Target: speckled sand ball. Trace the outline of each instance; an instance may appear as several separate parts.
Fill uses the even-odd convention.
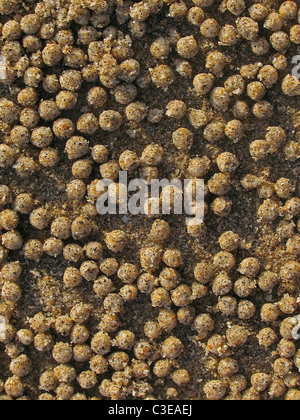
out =
[[[160,65],[156,67],[151,71],[151,76],[152,82],[159,88],[163,88],[161,89],[166,90],[175,80],[175,76],[172,70],[169,66],[165,65]]]
[[[200,95],[205,95],[210,92],[213,86],[215,78],[213,74],[209,73],[201,73],[196,75],[193,81],[193,85],[196,92]]]
[[[206,383],[203,388],[205,395],[208,400],[212,400],[216,401],[217,400],[221,400],[226,394],[226,385],[220,380],[213,380],[211,381]]]

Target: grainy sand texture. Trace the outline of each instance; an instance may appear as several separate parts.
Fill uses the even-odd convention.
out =
[[[300,400],[299,300],[300,262],[300,201],[299,194],[300,122],[300,0],[144,0],[140,2],[117,0],[0,0],[0,346],[0,400]],[[115,181],[118,192],[124,189],[119,182],[119,171],[126,172],[129,179],[205,180],[205,216],[203,224],[186,226],[185,216],[150,211],[137,215],[100,215],[96,203],[106,190],[99,188],[99,180]]]

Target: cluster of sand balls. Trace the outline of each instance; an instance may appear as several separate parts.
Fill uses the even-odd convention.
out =
[[[300,355],[296,345],[299,338],[300,223],[299,168],[300,115],[299,110],[300,82],[291,69],[300,43],[300,10],[297,2],[277,0],[180,0],[144,0],[140,2],[108,0],[74,0],[40,1],[0,0],[1,69],[0,125],[1,133],[0,156],[0,366],[0,400],[199,399],[219,400],[300,399]],[[186,226],[183,218],[153,213],[148,202],[143,216],[127,219],[99,216],[95,203],[106,190],[100,180],[111,180],[120,193],[123,185],[118,183],[120,170],[135,178],[142,178],[148,183],[158,178],[205,179],[205,223]]]

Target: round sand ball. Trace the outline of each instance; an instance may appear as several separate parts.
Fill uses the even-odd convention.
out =
[[[158,59],[166,59],[168,56],[170,52],[170,43],[168,39],[166,38],[161,37],[159,38],[158,38],[152,43],[150,47],[150,51],[153,56]]]
[[[61,75],[59,79],[59,81],[61,88],[65,90],[74,92],[79,90],[82,84],[82,77],[80,72],[75,70],[65,70]]]
[[[187,108],[184,102],[179,100],[172,100],[174,101],[170,101],[167,105],[167,109],[166,114],[168,117],[175,118],[179,119],[184,117],[187,111]]]
[[[162,344],[161,350],[163,357],[170,359],[176,359],[180,356],[184,349],[184,346],[182,342],[178,338],[174,336],[171,336],[165,340]]]
[[[39,31],[42,21],[42,19],[36,14],[29,14],[27,15],[26,15],[21,19],[20,24],[22,31],[26,34],[35,34]]]
[[[280,357],[288,359],[294,357],[296,352],[296,347],[294,343],[294,342],[291,341],[286,339],[282,339],[279,343],[277,349],[278,352]]]
[[[63,57],[63,53],[59,45],[57,45],[54,41],[53,43],[46,45],[42,52],[43,61],[47,66],[52,67],[56,65],[61,61]]]
[[[216,268],[223,271],[230,272],[234,267],[236,263],[234,256],[230,252],[224,251],[220,252],[214,256],[214,264]]]
[[[231,153],[227,152],[220,154],[217,159],[217,164],[219,168],[219,169],[222,173],[229,174],[235,172],[239,165],[239,161],[237,160],[236,156]]]
[[[81,372],[77,379],[79,384],[81,387],[81,388],[89,390],[95,387],[97,383],[97,377],[95,373],[91,371],[83,371],[85,372]]]
[[[60,384],[69,384],[73,382],[75,380],[76,376],[76,370],[72,367],[68,365],[60,364],[60,365],[54,368],[54,374],[57,380]]]
[[[36,104],[38,100],[38,96],[36,91],[37,90],[32,87],[28,87],[21,90],[18,95],[17,98],[19,104],[25,107],[34,107]]]
[[[52,74],[48,75],[46,75],[43,80],[43,89],[47,92],[53,94],[57,93],[60,89],[61,87],[58,79],[56,75]]]
[[[87,100],[88,104],[95,108],[99,108],[103,107],[107,100],[107,94],[105,90],[103,88],[99,87],[94,87],[90,89],[87,94]]]
[[[13,149],[5,144],[0,144],[0,168],[6,169],[12,166],[15,160],[15,153]]]
[[[75,240],[79,240],[83,239],[87,237],[91,234],[92,230],[92,224],[90,220],[81,216],[77,218],[72,222],[71,227],[71,232],[72,236]]]
[[[73,357],[73,353],[71,345],[67,343],[60,342],[55,345],[52,351],[52,355],[54,360],[58,363],[63,364],[69,363]]]
[[[220,236],[219,241],[220,246],[224,251],[231,252],[237,250],[240,244],[240,238],[238,234],[233,232],[234,231],[228,231],[226,232],[225,232]]]
[[[152,275],[149,273],[144,273],[138,278],[137,285],[138,289],[141,293],[150,294],[154,291],[156,284],[156,278]]]
[[[58,106],[60,110],[65,111],[71,110],[76,106],[78,98],[77,94],[73,92],[65,90],[61,90],[56,97],[56,103]]]
[[[164,253],[163,258],[163,260],[165,264],[169,267],[174,268],[178,268],[183,262],[183,258],[181,253],[180,250],[176,249],[169,249]]]
[[[239,319],[246,320],[250,319],[255,315],[256,309],[255,305],[252,302],[244,300],[245,301],[240,301],[239,305],[238,306],[238,315]]]
[[[62,254],[63,250],[63,243],[60,239],[54,238],[48,238],[50,239],[46,239],[43,245],[43,252],[50,256],[51,257],[57,258],[58,256]]]
[[[245,10],[246,9],[246,5],[244,0],[229,0],[227,4],[227,8],[230,12],[231,13],[236,16],[240,16]]]
[[[282,3],[279,9],[279,12],[282,17],[286,20],[291,20],[296,19],[298,10],[298,7],[296,3],[292,1],[286,1]]]
[[[15,126],[11,131],[10,135],[11,139],[15,146],[22,148],[28,144],[30,140],[30,134],[29,129],[23,126]]]
[[[125,286],[121,287],[120,291],[120,295],[124,301],[125,302],[130,302],[136,299],[138,294],[138,289],[137,287],[132,285],[133,284],[126,284]]]
[[[126,284],[131,284],[138,278],[139,274],[139,272],[137,268],[134,264],[124,263],[126,264],[121,265],[118,271],[118,276],[121,281]]]
[[[230,97],[227,92],[225,88],[220,87],[216,87],[218,88],[213,89],[210,100],[212,105],[216,110],[224,112],[228,109],[230,101]]]
[[[264,5],[260,3],[256,3],[249,8],[250,17],[255,21],[259,22],[265,20],[268,15],[269,12],[267,7]]]
[[[100,269],[104,274],[108,276],[112,276],[116,274],[119,268],[119,265],[117,261],[113,258],[109,258],[107,259],[102,261],[100,265]]]
[[[149,321],[145,323],[144,330],[144,334],[151,340],[155,340],[159,338],[162,334],[162,329],[158,322],[153,321]]]
[[[99,125],[98,120],[93,113],[87,113],[79,117],[77,124],[77,130],[84,134],[88,135],[92,135],[99,129]]]
[[[36,128],[39,122],[39,115],[37,111],[33,109],[29,108],[25,108],[21,113],[20,116],[20,120],[21,124],[27,128],[31,129]]]
[[[300,91],[300,89],[299,80],[291,75],[287,75],[284,79],[282,83],[282,90],[285,95],[290,96],[298,96]]]
[[[98,144],[100,145],[96,145],[92,148],[91,153],[92,159],[97,163],[103,164],[103,163],[107,162],[109,153],[106,147],[102,145]]]
[[[181,60],[177,62],[176,69],[180,76],[187,78],[191,78],[193,70],[191,65],[188,61],[182,60]]]
[[[103,179],[109,179],[115,181],[119,176],[120,168],[118,162],[114,161],[110,161],[110,162],[105,163],[100,166],[100,173]]]
[[[69,336],[72,330],[73,326],[73,322],[71,318],[69,316],[65,315],[66,316],[61,316],[57,318],[56,317],[55,326],[55,331],[58,332],[56,333],[65,337]]]
[[[197,264],[194,270],[194,275],[196,280],[200,283],[205,284],[209,283],[212,279],[214,274],[214,268],[211,263],[210,265],[208,262],[204,262]]]
[[[264,304],[261,309],[261,318],[263,322],[270,323],[275,322],[278,318],[280,314],[280,311],[278,307],[273,304],[269,303],[271,304]]]
[[[218,22],[214,19],[205,19],[200,28],[201,34],[206,38],[213,38],[217,37],[219,33],[221,28]]]
[[[163,158],[164,152],[164,151],[163,147],[157,144],[152,143],[144,149],[143,154],[142,152],[141,162],[143,165],[152,166],[156,166],[160,164]]]
[[[90,359],[90,369],[95,373],[98,375],[101,375],[107,372],[108,368],[108,363],[104,356],[98,355],[94,356]]]
[[[161,88],[165,91],[175,80],[175,76],[172,70],[169,66],[165,65],[159,65],[152,70],[151,75],[152,82],[159,88]]]
[[[279,76],[277,70],[272,66],[268,65],[261,68],[258,75],[258,79],[264,84],[267,89],[271,89],[278,81]]]
[[[231,348],[232,347],[240,347],[244,345],[248,340],[249,335],[249,331],[244,327],[237,325],[233,326],[227,330],[226,334],[227,340]]]
[[[229,198],[225,197],[217,197],[213,202],[211,206],[212,211],[218,216],[221,217],[226,217],[231,213],[232,207],[232,202]]]
[[[40,103],[39,108],[39,114],[42,119],[46,121],[52,121],[56,119],[59,115],[60,114],[60,110],[55,102],[51,100],[45,100]]]
[[[125,150],[121,155],[119,159],[119,163],[122,170],[125,171],[134,171],[139,165],[139,158],[136,153],[129,150]]]
[[[67,184],[66,190],[68,197],[69,200],[81,200],[85,197],[86,193],[86,184],[82,181],[78,179],[76,179]]]
[[[83,279],[80,273],[80,271],[73,267],[68,267],[65,272],[63,278],[64,283],[66,287],[73,288],[79,286],[82,282]]]
[[[24,75],[24,84],[30,87],[34,87],[34,88],[38,87],[43,78],[43,74],[42,70],[37,67],[28,67],[25,72]]]
[[[223,273],[222,273],[215,278],[212,284],[212,288],[214,295],[218,296],[222,296],[226,295],[231,291],[233,286],[230,278],[227,274]]]
[[[49,334],[39,333],[41,334],[37,334],[34,339],[34,345],[35,349],[39,352],[46,352],[51,350],[54,344],[53,339],[53,337]]]
[[[28,240],[30,241],[26,242],[23,248],[23,254],[26,259],[34,260],[35,261],[39,261],[40,259],[43,255],[43,245],[40,241],[36,240]]]
[[[218,373],[219,373],[221,377],[231,377],[237,373],[239,369],[239,366],[237,361],[233,359],[229,358],[225,358],[221,360],[218,366]]]
[[[211,164],[210,159],[204,156],[205,157],[191,159],[189,162],[188,170],[191,175],[196,178],[203,178],[209,172]]]
[[[226,81],[224,85],[225,88],[230,95],[242,95],[245,89],[245,82],[243,77],[239,75],[232,75],[234,76],[230,76]]]
[[[153,372],[155,376],[159,378],[163,378],[167,377],[171,373],[172,367],[172,365],[170,361],[169,360],[161,359],[156,362],[153,368]]]
[[[196,75],[193,81],[193,85],[196,92],[198,94],[202,96],[205,95],[210,92],[213,87],[214,82],[215,78],[212,73],[206,74],[207,73],[202,73],[197,75]]]
[[[177,43],[177,51],[180,56],[187,59],[190,59],[196,56],[199,50],[197,42],[193,36],[190,36],[179,39]]]
[[[81,158],[87,154],[88,154],[90,150],[89,147],[89,141],[84,138],[80,136],[74,136],[69,139],[66,143],[66,145],[65,150],[70,160],[76,160]]]
[[[213,52],[207,55],[206,60],[206,68],[212,73],[216,76],[221,76],[223,73],[223,71],[228,62],[228,60],[226,56],[220,52],[216,51]]]
[[[280,198],[285,199],[290,199],[293,194],[295,190],[295,188],[293,184],[289,179],[285,178],[280,178],[275,184],[275,189],[276,193]]]
[[[230,46],[235,45],[239,42],[240,38],[239,32],[237,30],[234,26],[230,25],[226,25],[221,28],[219,35],[220,45],[226,46]]]
[[[4,388],[7,395],[14,398],[17,398],[22,396],[24,391],[24,387],[20,379],[16,376],[13,376],[8,379],[7,380],[4,385]]]
[[[91,342],[91,347],[94,353],[98,355],[103,356],[110,352],[111,346],[111,341],[110,336],[106,333],[102,332],[98,332],[100,333],[95,334]]]
[[[270,42],[273,48],[277,51],[281,52],[286,50],[290,45],[290,39],[288,34],[282,31],[278,31],[274,33],[273,33],[270,38]]]
[[[61,118],[56,120],[53,125],[53,132],[57,138],[62,139],[67,139],[71,138],[75,131],[75,126],[73,122],[69,119],[65,118]]]
[[[221,173],[216,173],[208,182],[208,187],[211,193],[215,195],[222,196],[226,194],[230,191],[231,187],[229,175]]]
[[[60,239],[68,239],[71,235],[71,223],[69,219],[65,217],[58,217],[52,222],[51,227],[51,234],[56,237]]]
[[[271,378],[269,375],[262,373],[256,373],[251,376],[251,383],[254,388],[259,392],[261,392],[265,391],[267,387],[271,384]]]
[[[140,252],[140,262],[142,267],[145,271],[154,272],[158,269],[161,263],[162,259],[162,253],[160,248],[156,247],[148,247],[146,248],[142,248]]]
[[[300,44],[300,24],[293,26],[290,31],[290,40],[294,43],[298,45]]]
[[[279,281],[278,276],[277,274],[269,271],[265,271],[260,275],[258,283],[259,288],[265,292],[269,292],[277,285]]]
[[[239,268],[239,272],[243,275],[247,276],[248,277],[255,278],[258,274],[260,270],[261,265],[258,259],[256,258],[245,258],[241,263]]]
[[[207,141],[213,143],[221,139],[224,135],[224,131],[225,127],[224,123],[220,122],[213,122],[205,127],[204,132],[204,136]]]
[[[2,34],[4,38],[10,41],[19,39],[21,36],[21,27],[18,21],[14,20],[8,20],[3,26],[2,30]]]
[[[5,248],[9,250],[15,251],[21,249],[23,245],[23,239],[21,235],[18,231],[10,231],[2,235],[2,243]]]
[[[87,281],[94,282],[97,278],[99,274],[100,271],[99,270],[97,263],[93,261],[86,261],[81,265],[80,270],[80,272],[83,278]]]
[[[262,56],[267,55],[270,49],[270,45],[266,38],[257,38],[257,39],[251,42],[251,48],[254,54],[258,56]]]
[[[17,213],[15,211],[6,209],[8,210],[3,210],[0,214],[0,225],[1,225],[3,229],[7,230],[7,231],[16,229],[19,223],[19,217]]]
[[[8,263],[4,265],[0,273],[1,274],[1,278],[6,281],[17,282],[21,276],[22,272],[22,268],[19,262],[15,261],[15,262]]]
[[[124,84],[117,86],[116,89],[115,88],[114,93],[115,100],[119,103],[123,105],[127,105],[133,102],[137,95],[137,91],[136,87],[132,84]]]
[[[176,148],[181,151],[189,150],[193,145],[194,137],[193,133],[189,130],[185,128],[180,128],[173,132],[172,136],[173,142]]]
[[[242,298],[245,298],[249,296],[256,287],[256,285],[255,281],[250,278],[243,276],[242,276],[235,282],[234,287],[234,291],[236,295]]]
[[[31,142],[35,147],[42,148],[49,146],[52,142],[53,141],[53,137],[52,130],[48,127],[36,127],[38,128],[34,128],[31,134]]]
[[[100,276],[95,282],[93,286],[93,289],[97,296],[101,298],[106,296],[111,293],[112,293],[116,290],[112,281],[112,280],[104,276]]]
[[[21,329],[23,330],[19,330],[17,334],[17,337],[19,341],[22,345],[28,346],[32,343],[34,339],[34,335],[31,331],[26,329]]]
[[[188,306],[191,302],[192,298],[192,291],[190,287],[184,284],[181,284],[175,289],[171,292],[171,299],[175,306],[180,307],[184,307]]]
[[[211,381],[206,383],[203,388],[205,395],[208,400],[214,400],[212,401],[222,400],[226,394],[226,387],[224,383],[220,380],[213,380]]]
[[[190,377],[189,372],[185,369],[178,369],[173,372],[171,376],[172,379],[177,386],[183,386],[187,385],[190,381]]]
[[[94,242],[89,242],[85,247],[85,251],[87,258],[91,259],[92,260],[99,260],[102,258],[103,252],[103,247],[101,243],[100,242],[96,242],[92,241]]]
[[[8,281],[6,281],[3,286],[1,296],[4,301],[14,302],[18,302],[21,298],[22,296],[22,292],[20,286],[15,283]]]
[[[76,305],[71,309],[70,314],[70,316],[73,321],[78,324],[82,324],[86,322],[89,318],[91,314],[91,309],[90,305],[89,305],[81,303]]]
[[[125,247],[128,241],[127,235],[123,231],[117,230],[107,234],[105,237],[105,241],[107,248],[113,252],[122,252]]]
[[[161,287],[157,288],[151,293],[151,299],[152,307],[159,307],[157,308],[169,307],[171,304],[171,300],[170,293],[165,289]]]
[[[83,249],[77,244],[70,244],[66,246],[65,245],[63,252],[64,257],[68,262],[72,263],[76,263],[81,260],[84,256]]]
[[[147,107],[144,103],[140,102],[133,102],[127,106],[125,110],[125,112],[126,116],[129,121],[133,121],[138,123],[144,120],[147,115]]]
[[[237,20],[237,29],[241,36],[247,40],[252,41],[256,39],[259,33],[259,24],[252,19],[247,17],[242,17]]]
[[[114,314],[117,314],[123,311],[123,307],[124,301],[122,298],[122,297],[115,293],[110,293],[104,300],[103,304],[104,308]]]
[[[278,339],[278,338],[276,334],[273,329],[269,328],[265,328],[261,330],[257,336],[258,341],[260,346],[262,346],[266,348],[270,347],[276,343]]]
[[[70,338],[72,343],[78,345],[85,343],[89,338],[90,334],[88,330],[84,325],[80,324],[75,324],[73,328],[71,329]]]
[[[266,199],[260,207],[259,206],[258,212],[258,216],[262,221],[267,222],[271,222],[277,219],[279,212],[279,207],[277,203],[274,200],[270,199]]]
[[[77,160],[72,166],[72,173],[75,178],[80,179],[84,179],[82,180],[89,178],[92,172],[93,166],[91,161],[89,160]]]
[[[107,111],[102,112],[99,118],[99,120],[100,128],[105,131],[111,132],[115,131],[119,129],[122,123],[122,117],[120,113],[116,111],[111,110],[107,110]]]

